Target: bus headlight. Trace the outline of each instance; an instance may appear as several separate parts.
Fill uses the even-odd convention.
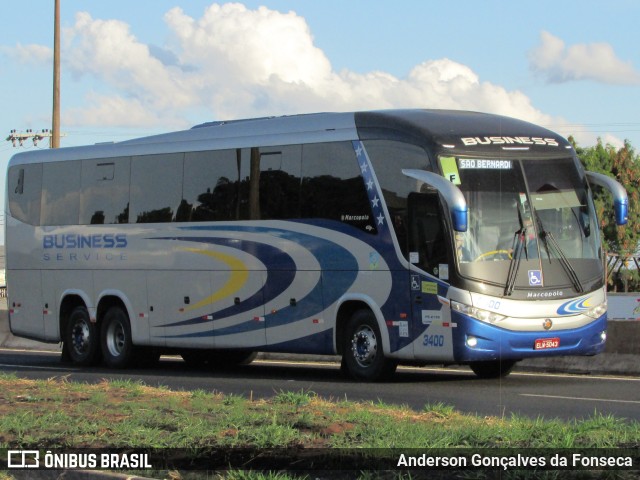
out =
[[[469,335],[466,340],[466,345],[471,348],[475,348],[478,344],[478,340],[475,336]]]
[[[457,311],[464,314],[481,321],[486,323],[493,324],[497,323],[501,321],[506,318],[505,316],[492,312],[458,302],[451,300],[451,306],[452,310]]]
[[[592,308],[585,312],[586,315],[594,319],[598,319],[599,318],[607,312],[607,302],[605,302]]]

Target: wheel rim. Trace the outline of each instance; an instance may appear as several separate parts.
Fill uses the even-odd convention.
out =
[[[113,357],[117,357],[121,355],[125,347],[126,337],[124,327],[122,323],[118,321],[111,323],[107,331],[106,338],[106,345],[110,353]]]
[[[81,320],[73,324],[71,336],[72,336],[72,347],[74,351],[77,355],[82,356],[86,354],[89,348],[90,342],[90,332],[89,325],[85,321]]]
[[[377,353],[377,339],[374,331],[368,326],[364,325],[358,328],[352,339],[352,344],[351,348],[353,356],[357,364],[361,367],[368,367],[372,365],[375,360]]]

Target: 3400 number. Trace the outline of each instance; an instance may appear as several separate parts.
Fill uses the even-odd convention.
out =
[[[424,336],[423,345],[425,346],[436,347],[440,347],[444,346],[444,344],[445,340],[443,335],[426,335]]]

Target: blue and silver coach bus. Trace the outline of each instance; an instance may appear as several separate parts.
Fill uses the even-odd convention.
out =
[[[375,380],[391,374],[398,364],[466,364],[480,377],[502,377],[519,359],[559,355],[594,355],[604,350],[607,308],[601,244],[590,184],[604,186],[613,193],[617,223],[626,223],[627,197],[624,188],[608,177],[583,170],[570,144],[555,133],[524,121],[481,113],[431,110],[399,110],[349,113],[328,113],[209,123],[184,131],[111,144],[20,153],[10,160],[7,182],[6,246],[10,326],[13,334],[46,342],[63,342],[63,356],[82,366],[104,361],[110,367],[124,367],[133,361],[153,360],[166,351],[182,355],[187,362],[217,365],[249,361],[257,351],[341,355],[344,369],[357,380]]]

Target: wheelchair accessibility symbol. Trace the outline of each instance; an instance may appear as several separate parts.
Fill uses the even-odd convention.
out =
[[[542,286],[542,274],[541,270],[529,270],[528,272],[529,284],[531,286]]]

